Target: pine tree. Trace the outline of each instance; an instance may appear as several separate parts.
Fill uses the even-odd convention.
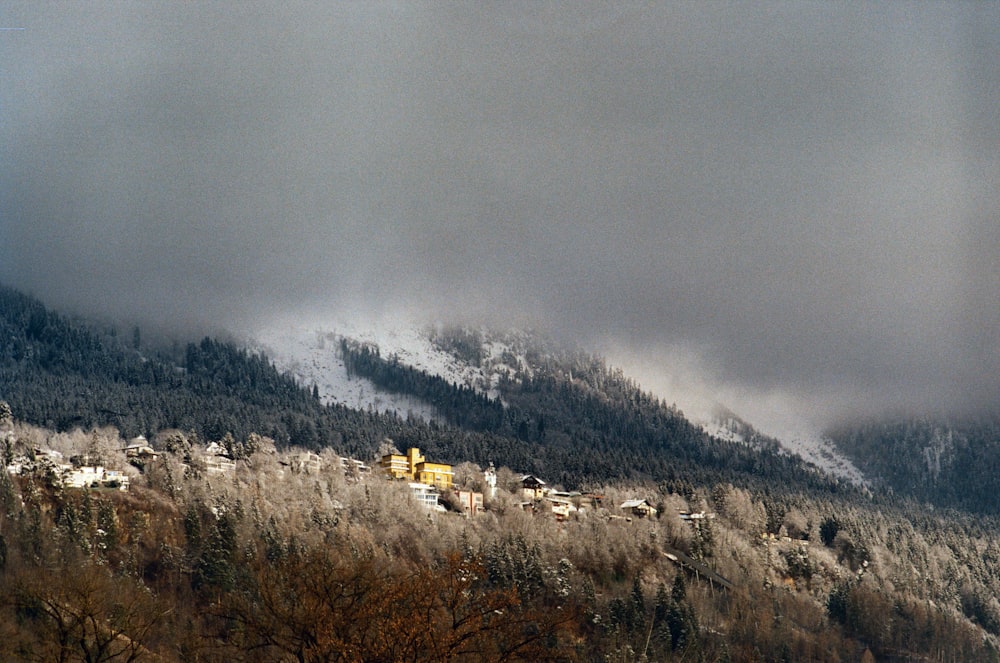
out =
[[[630,625],[633,631],[638,631],[645,628],[646,620],[646,607],[639,574],[634,577],[631,595],[631,614]]]

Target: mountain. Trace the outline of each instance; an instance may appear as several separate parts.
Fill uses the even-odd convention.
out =
[[[364,414],[345,407],[323,407],[290,376],[280,373],[264,355],[250,353],[231,343],[207,338],[168,349],[138,348],[124,341],[114,329],[98,329],[46,309],[40,302],[11,289],[0,287],[0,397],[8,402],[18,419],[61,431],[112,425],[128,436],[151,435],[163,429],[180,429],[193,432],[204,439],[218,440],[228,432],[243,440],[253,432],[271,437],[280,444],[318,448],[335,445],[350,453],[370,449],[383,437],[395,433],[397,422],[391,417],[371,420]]]
[[[844,490],[844,484],[774,447],[717,439],[595,357],[574,351],[541,351],[520,334],[482,341],[475,332],[438,331],[426,340],[404,335],[396,353],[386,356],[371,341],[321,338],[329,347],[326,360],[332,367],[338,361],[351,370],[339,382],[315,380],[280,371],[265,354],[211,338],[168,349],[137,348],[112,330],[101,331],[48,310],[34,299],[7,288],[0,289],[0,331],[5,339],[0,360],[0,398],[8,401],[18,419],[59,430],[114,425],[126,435],[152,435],[163,429],[181,429],[213,441],[229,434],[243,441],[253,432],[273,438],[279,446],[293,445],[312,449],[333,448],[345,454],[371,458],[386,436],[403,446],[417,446],[446,461],[501,464],[542,475],[568,488],[620,479],[666,483],[682,481],[729,481],[739,485],[775,485],[806,490]],[[353,384],[370,395],[391,394],[423,409],[408,416],[334,401],[330,390],[325,403],[318,387],[322,381],[326,390]],[[428,353],[426,345],[407,349],[406,344],[431,342],[437,350]],[[432,370],[435,374],[403,362],[401,355]]]
[[[441,328],[400,332],[283,332],[249,347],[211,338],[163,348],[61,315],[18,292],[0,287],[0,398],[12,408],[0,407],[0,452],[28,473],[0,472],[0,655],[3,660],[109,660],[340,660],[349,646],[366,660],[465,660],[579,661],[704,660],[1000,660],[1000,521],[967,511],[942,510],[835,479],[793,455],[730,411],[718,410],[715,436],[593,354],[549,344],[530,335]],[[338,453],[371,458],[385,438],[455,466],[456,485],[473,490],[480,476],[473,464],[497,463],[498,494],[477,518],[426,512],[412,502],[406,483],[343,472]],[[959,481],[969,447],[988,441],[969,427],[876,427],[861,436],[831,430],[834,439],[861,457],[896,439],[904,470],[909,452],[920,450],[912,472],[929,472],[928,486]],[[62,453],[71,460],[98,457],[110,467],[129,464],[122,436],[182,427],[184,433],[160,437],[159,459],[130,465],[130,491],[67,487],[38,460]],[[536,474],[571,491],[579,512],[563,519],[543,500],[526,504],[515,470]],[[207,441],[222,439],[233,458],[225,475],[209,472]],[[651,507],[644,518],[625,509],[643,501]],[[988,444],[979,480],[987,486]],[[97,645],[117,654],[93,657]],[[303,463],[303,449],[321,452]]]
[[[700,423],[707,432],[717,438],[739,442],[743,441],[753,444],[769,443],[777,445],[786,452],[800,457],[830,475],[862,487],[870,487],[870,480],[847,454],[840,449],[829,434],[820,434],[812,431],[788,432],[779,437],[769,436],[759,431],[751,424],[724,406],[718,404],[709,416]]]

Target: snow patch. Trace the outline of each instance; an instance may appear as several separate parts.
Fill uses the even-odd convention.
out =
[[[309,387],[316,384],[322,404],[342,404],[355,409],[385,413],[395,413],[403,417],[413,417],[431,421],[437,416],[432,406],[409,395],[391,393],[379,389],[368,379],[357,376],[350,377],[339,353],[340,340],[344,336],[355,338],[350,335],[322,329],[286,327],[282,329],[264,329],[256,332],[246,341],[252,350],[262,351],[272,360],[279,371],[292,375],[299,384]]]
[[[377,346],[383,359],[396,357],[400,363],[441,378],[451,383],[470,387],[492,398],[500,398],[497,386],[503,377],[510,377],[517,368],[525,365],[523,354],[515,346],[520,344],[513,338],[483,338],[481,366],[474,366],[439,348],[432,340],[434,329],[414,325],[401,327],[377,325],[362,326],[352,323],[340,322],[313,326],[280,325],[262,328],[254,332],[246,342],[251,350],[262,351],[273,361],[279,370],[290,374],[303,386],[317,385],[322,403],[339,403],[353,408],[383,413],[392,412],[404,417],[413,416],[429,421],[438,418],[433,406],[410,395],[396,394],[379,389],[368,379],[357,376],[349,377],[343,360],[339,355],[340,342],[343,338]]]

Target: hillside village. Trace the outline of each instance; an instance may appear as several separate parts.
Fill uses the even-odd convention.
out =
[[[77,605],[75,574],[44,575],[45,568],[84,568],[103,583],[125,583],[109,595],[135,591],[159,604],[156,632],[139,640],[165,660],[323,660],[333,643],[302,644],[293,634],[271,641],[293,624],[309,629],[343,628],[344,637],[372,648],[367,633],[383,635],[402,619],[421,626],[398,634],[412,644],[429,632],[464,651],[462,641],[502,648],[493,655],[451,657],[428,645],[415,660],[857,660],[870,648],[884,658],[931,650],[943,641],[957,655],[926,660],[990,660],[994,625],[988,570],[962,575],[959,589],[934,568],[969,569],[1000,546],[997,538],[983,538],[970,549],[940,537],[955,520],[906,528],[905,519],[806,496],[778,503],[733,485],[695,486],[606,485],[592,491],[565,491],[538,475],[466,462],[447,463],[413,446],[400,451],[388,438],[373,460],[294,448],[282,449],[262,435],[206,441],[176,430],[123,440],[113,428],[56,432],[7,420],[0,428],[0,449],[6,469],[0,481],[0,562],[0,584],[10,598],[0,606],[20,634],[0,643],[0,656],[52,642],[65,605]],[[516,621],[503,621],[515,649],[505,651],[486,622],[421,621],[412,598],[425,595],[437,611],[451,609],[444,588],[455,586],[475,597],[464,609],[487,605]],[[363,582],[369,573],[379,580],[365,588],[364,619],[338,622],[347,605],[327,597],[304,612],[280,592],[306,592],[332,568],[331,582]],[[53,613],[36,612],[37,600],[55,600]],[[913,585],[914,568],[924,568],[925,582]],[[106,626],[78,641],[99,641]],[[537,628],[545,640],[521,640]],[[233,617],[245,620],[246,628],[231,630]],[[287,615],[275,622],[269,611]]]
[[[417,447],[400,454],[391,439],[384,440],[382,446],[393,450],[379,457],[374,473],[371,465],[361,460],[330,453],[320,454],[297,448],[279,452],[271,439],[257,438],[253,452],[275,459],[279,468],[276,473],[279,480],[287,474],[318,475],[330,469],[339,470],[347,482],[391,481],[405,484],[408,490],[404,494],[411,508],[434,513],[476,517],[498,499],[498,471],[492,464],[484,470],[474,465],[465,474],[462,485],[456,484],[454,465],[428,461]],[[30,453],[13,454],[6,471],[13,476],[45,478],[55,486],[67,489],[128,491],[133,479],[164,460],[164,456],[183,450],[180,467],[186,475],[222,478],[234,476],[238,465],[230,437],[228,443],[214,441],[204,445],[188,445],[183,434],[176,431],[161,437],[167,450],[156,450],[143,435],[133,438],[118,452],[116,460],[120,465],[123,457],[127,463],[116,470],[89,463],[96,454],[93,450],[72,456],[69,463],[63,462],[64,453],[53,449],[35,447]],[[501,489],[524,513],[550,516],[557,523],[591,514],[609,520],[630,521],[663,516],[664,505],[654,506],[650,499],[630,497],[617,504],[609,503],[602,493],[559,490],[533,474],[516,474],[503,467],[509,479]],[[670,547],[663,555],[676,565],[713,586],[732,588],[732,584],[704,563]],[[699,540],[711,535],[702,529],[716,514],[675,508],[677,518],[691,527]],[[775,545],[780,541],[792,543],[792,538],[762,532],[762,545]],[[809,541],[797,540],[795,545],[806,546]]]
[[[234,451],[232,443],[213,441],[203,445],[191,445],[185,435],[176,431],[161,437],[165,449],[155,449],[144,436],[137,436],[118,449],[106,447],[97,451],[97,432],[93,433],[87,448],[71,455],[67,463],[65,451],[39,446],[19,450],[10,434],[5,438],[8,475],[41,478],[62,489],[128,491],[132,482],[169,456],[180,454],[179,466],[186,474],[222,477],[235,475],[241,451]],[[497,498],[498,471],[492,464],[485,469],[474,466],[464,473],[462,485],[456,484],[453,464],[427,461],[418,448],[409,448],[405,454],[394,450],[379,457],[373,473],[371,464],[355,458],[296,449],[279,452],[271,440],[258,437],[254,452],[275,458],[279,468],[278,479],[286,473],[318,475],[332,465],[339,468],[347,481],[393,480],[407,484],[409,498],[414,506],[434,512],[476,516]],[[514,474],[504,468],[507,474],[516,478],[500,488],[515,498],[520,508],[529,513],[549,513],[557,522],[592,512],[608,517],[625,519],[656,517],[660,511],[646,498],[628,498],[617,505],[607,504],[603,494],[561,490],[532,474]],[[679,510],[678,516],[687,523],[715,515]],[[382,446],[394,448],[393,440],[386,439]]]

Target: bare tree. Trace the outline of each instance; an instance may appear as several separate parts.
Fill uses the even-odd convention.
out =
[[[24,569],[6,599],[21,617],[25,628],[19,629],[16,643],[7,642],[6,647],[12,647],[24,660],[97,663],[108,661],[126,663],[157,658],[145,645],[168,613],[147,590],[137,585],[133,579],[112,575],[107,568],[93,564],[85,564],[77,569]]]

